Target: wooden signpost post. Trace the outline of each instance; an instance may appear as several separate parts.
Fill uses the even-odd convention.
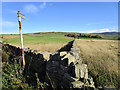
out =
[[[21,18],[25,19],[25,16],[20,13],[20,12],[19,10],[17,14],[18,14],[19,27],[20,33],[21,46],[22,52],[23,65],[24,66],[25,66],[25,62],[24,51],[23,44],[22,31],[21,22]]]

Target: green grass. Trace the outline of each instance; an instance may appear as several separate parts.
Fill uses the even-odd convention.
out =
[[[73,40],[75,38],[66,37],[65,38],[64,33],[44,33],[46,34],[41,34],[27,35],[23,35],[23,37],[24,45],[31,44],[41,44],[56,43],[65,43]],[[3,39],[3,41],[6,41],[8,43],[18,45],[20,44],[20,37],[14,37],[16,38],[11,38]]]
[[[45,44],[54,43],[52,44],[57,43],[66,43],[73,40],[75,38],[71,37],[65,37],[64,35],[68,33],[60,32],[50,32],[52,33],[48,32],[50,33],[40,33],[28,34],[24,34],[23,37],[24,45],[33,44]],[[20,45],[20,39],[19,35],[13,35],[9,34],[7,35],[3,35],[3,38],[4,36],[8,37],[6,36],[10,36],[13,38],[5,38],[2,40],[4,41],[11,44]],[[105,38],[103,39],[101,40],[114,40],[118,39],[118,35],[114,34],[116,35],[101,35]],[[85,39],[96,40],[100,40],[102,39],[92,38],[78,38],[81,39]],[[19,37],[14,37],[17,36]]]
[[[109,35],[107,34],[108,35],[103,35],[101,36],[105,38],[103,39],[112,40],[118,40],[118,36],[119,38],[120,36],[119,36],[116,34]]]

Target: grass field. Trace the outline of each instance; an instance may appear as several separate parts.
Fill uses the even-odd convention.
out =
[[[30,47],[28,48],[37,49],[38,49],[42,51],[47,51],[54,52],[58,50],[62,47],[69,42],[73,40],[73,38],[67,37],[64,36],[64,33],[58,33],[60,34],[56,33],[46,33],[42,34],[33,34],[35,35],[31,34],[27,34],[23,35],[24,47],[26,48]],[[13,45],[20,46],[20,36],[18,35],[3,35],[3,41],[4,41],[8,43]]]
[[[76,43],[77,45],[80,49],[80,54],[82,58],[84,63],[87,63],[89,70],[89,72],[95,79],[97,86],[102,85],[109,85],[107,86],[112,85],[110,86],[115,87],[117,84],[118,67],[118,41],[116,40],[88,40],[79,39]]]

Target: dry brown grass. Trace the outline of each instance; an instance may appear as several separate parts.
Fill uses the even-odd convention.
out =
[[[36,49],[42,51],[56,52],[58,50],[64,46],[66,44],[58,43],[54,44],[50,43],[48,44],[43,44],[31,45],[27,45],[24,47],[30,47],[28,48]]]
[[[80,54],[82,58],[84,63],[87,63],[89,71],[90,72],[91,72],[93,76],[96,76],[94,77],[98,79],[95,80],[99,82],[101,83],[97,85],[99,85],[107,83],[106,84],[106,85],[111,85],[112,82],[112,86],[114,86],[114,82],[116,82],[116,78],[113,83],[112,79],[113,75],[118,75],[118,42],[117,40],[113,41],[115,40],[86,40],[80,39],[75,41],[77,45],[80,49]],[[110,77],[110,78],[107,76],[105,75],[109,75]],[[101,81],[103,80],[103,82],[100,82]],[[108,79],[109,81],[107,81]],[[108,82],[105,82],[106,81]],[[110,84],[109,83],[110,81]]]
[[[13,38],[20,37],[19,35],[2,35],[3,39],[9,39]]]
[[[52,52],[53,53],[60,49],[65,45],[68,43],[60,43],[52,44],[54,43],[49,43],[47,44],[34,44],[24,45],[24,48],[37,49],[35,50],[45,51]],[[19,47],[21,46],[19,45],[13,45]]]
[[[93,67],[93,64],[99,65],[97,66],[104,68],[102,69],[106,70],[110,72],[114,72],[113,71],[117,73],[118,73],[118,41],[108,40],[77,40],[76,43],[77,45],[80,49],[81,57],[83,58],[84,62],[88,63],[88,65],[89,69]]]

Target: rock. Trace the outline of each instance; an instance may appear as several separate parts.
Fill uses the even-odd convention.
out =
[[[93,85],[94,85],[93,78],[92,77],[87,79],[91,80],[90,81],[90,84]]]
[[[76,79],[72,78],[69,74],[65,73],[64,76],[64,77],[70,81],[71,82],[76,81]]]
[[[68,58],[68,64],[69,66],[72,61],[74,63],[76,60],[74,56],[69,53],[65,56],[65,57],[60,60],[65,60],[63,59]]]
[[[41,51],[38,51],[37,54],[41,53]]]
[[[55,61],[60,61],[61,60],[60,57],[60,53],[56,52],[55,53],[50,55],[50,60]]]
[[[59,67],[59,62],[57,61],[52,61],[52,66],[54,66]]]
[[[67,70],[63,65],[60,65],[60,69],[64,71],[68,71]]]
[[[60,51],[60,55],[61,57],[67,55],[67,52],[65,51],[61,52]]]
[[[77,64],[73,67],[75,67],[74,70],[75,68],[74,72],[75,70],[75,78],[80,78],[80,74],[79,70],[80,72],[79,64]]]
[[[60,60],[60,64],[64,66],[68,66],[68,58],[64,58],[66,59]]]
[[[55,71],[60,67],[59,62],[60,61],[48,61],[47,63],[46,70],[51,71],[49,72],[54,72]]]
[[[34,53],[34,49],[32,49],[31,52]]]
[[[73,88],[83,88],[81,87],[85,84],[83,82],[79,81],[74,81],[76,82],[72,82]]]
[[[81,50],[78,48],[71,48],[71,51],[74,52],[79,52]]]
[[[86,64],[77,64],[73,67],[75,67],[75,77],[78,78],[83,78],[88,79],[88,69]]]
[[[80,67],[80,77],[83,78],[88,79],[88,69],[86,64],[82,64]]]
[[[68,57],[68,64],[69,66],[72,61],[74,63],[76,61],[75,57],[70,54]]]
[[[24,48],[25,53],[26,52],[30,50],[30,48]]]
[[[52,53],[48,52],[41,52],[41,54],[43,54],[44,59],[48,61],[50,60],[50,54]]]

